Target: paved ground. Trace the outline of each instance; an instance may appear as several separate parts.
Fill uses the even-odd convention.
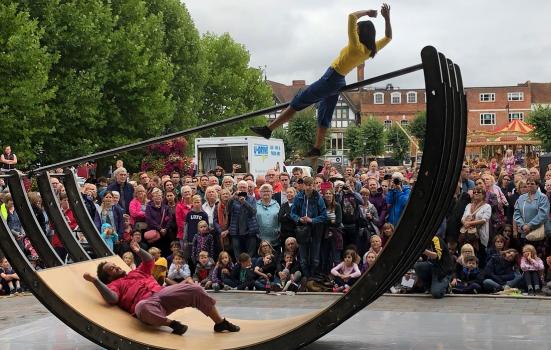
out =
[[[440,300],[436,300],[424,295],[384,295],[368,307],[367,310],[378,311],[411,312],[473,313],[480,314],[505,315],[522,315],[547,316],[551,315],[551,298],[525,297],[516,298],[495,296],[450,296]],[[311,294],[291,296],[283,295],[276,296],[261,294],[237,293],[219,293],[214,295],[221,307],[244,306],[243,302],[246,300],[246,306],[252,308],[273,308],[294,306],[303,309],[315,309],[324,307],[335,301],[341,295],[331,294]],[[38,320],[51,315],[49,311],[44,307],[32,296],[19,296],[10,298],[0,298],[0,330]]]

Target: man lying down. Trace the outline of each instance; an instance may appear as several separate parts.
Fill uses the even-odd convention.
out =
[[[173,334],[183,335],[189,327],[178,321],[169,319],[167,316],[179,309],[187,307],[194,307],[213,320],[215,332],[238,332],[240,328],[221,317],[215,305],[216,301],[207,294],[201,286],[181,283],[165,287],[159,285],[151,274],[154,264],[154,259],[148,252],[140,248],[136,242],[131,242],[131,250],[140,256],[142,263],[134,270],[128,273],[114,263],[104,261],[97,266],[97,278],[88,273],[83,274],[84,279],[94,284],[107,303],[117,305],[133,315],[146,324],[153,326],[167,326],[171,328]]]

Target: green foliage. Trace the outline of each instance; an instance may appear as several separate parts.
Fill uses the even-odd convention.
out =
[[[384,125],[380,122],[373,118],[369,118],[366,122],[362,123],[361,127],[362,131],[362,135],[365,141],[364,150],[364,155],[374,157],[382,154],[384,150],[385,139],[384,130]]]
[[[345,133],[344,142],[345,148],[349,149],[349,158],[353,159],[357,157],[372,156],[380,155],[384,149],[384,125],[375,119],[374,118],[370,118],[359,126],[352,125],[347,128]]]
[[[0,76],[0,119],[2,123],[2,145],[11,145],[13,150],[17,154],[20,165],[26,166],[36,158],[34,148],[42,146],[41,135],[51,133],[50,123],[45,117],[48,110],[48,102],[54,97],[55,89],[48,86],[48,73],[55,60],[55,56],[48,53],[46,49],[40,45],[40,40],[43,33],[39,28],[37,21],[31,20],[27,12],[19,12],[14,4],[11,5],[0,3]]]
[[[202,38],[202,46],[206,58],[207,74],[205,83],[203,104],[197,124],[201,125],[270,106],[272,102],[272,92],[270,87],[263,79],[261,70],[249,67],[250,56],[244,46],[237,43],[226,33],[219,36],[209,33]],[[265,123],[265,116],[237,123],[228,128],[218,128],[200,133],[202,137],[215,136],[241,135],[250,134],[247,126]]]
[[[538,105],[535,110],[532,111],[527,119],[527,123],[534,127],[533,133],[536,137],[542,141],[542,148],[547,151],[551,151],[551,106],[546,106]]]
[[[393,154],[393,158],[401,162],[408,153],[409,151],[410,141],[406,135],[397,125],[393,124],[389,130],[386,133],[387,144],[392,145]]]
[[[297,113],[289,122],[287,128],[288,139],[289,139],[291,146],[297,156],[302,156],[311,149],[315,141],[317,124],[316,115],[316,111],[314,107],[309,107]]]
[[[44,147],[45,164],[122,145],[258,109],[272,104],[271,90],[259,69],[249,67],[250,56],[244,46],[237,43],[227,34],[219,36],[208,34],[201,38],[184,4],[177,0],[6,0],[1,3],[0,43],[2,48],[0,55],[0,115],[3,121],[3,142],[11,144],[21,163],[34,161],[33,148]],[[200,136],[237,134],[246,135],[250,124],[265,123],[264,116],[228,127],[209,131]],[[134,160],[141,155],[138,151],[119,156],[126,160]],[[113,159],[104,159],[99,163],[108,163]]]
[[[173,66],[174,76],[170,83],[170,92],[175,105],[175,112],[173,120],[166,131],[171,132],[192,127],[197,125],[197,113],[200,109],[202,104],[203,92],[207,71],[205,56],[201,46],[201,38],[185,6],[178,0],[148,0],[147,5],[151,13],[162,18],[165,33],[163,43],[164,51]]]
[[[412,136],[416,138],[418,142],[420,149],[419,151],[422,151],[424,143],[426,130],[426,111],[422,111],[417,113],[415,117],[412,121],[408,128]]]

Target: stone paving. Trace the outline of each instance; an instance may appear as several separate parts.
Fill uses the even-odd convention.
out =
[[[482,295],[474,296],[448,296],[440,300],[433,299],[426,295],[384,295],[369,306],[366,310],[379,311],[410,312],[435,312],[485,314],[500,315],[522,315],[551,316],[551,298],[535,297],[509,297]],[[325,307],[337,300],[340,295],[336,294],[269,295],[257,293],[231,293],[223,293],[211,294],[216,298],[219,306],[225,307],[274,308],[283,307],[287,308],[291,305],[296,308],[307,309],[316,309]],[[0,330],[37,320],[51,315],[49,311],[32,296],[19,296],[10,298],[0,298]]]

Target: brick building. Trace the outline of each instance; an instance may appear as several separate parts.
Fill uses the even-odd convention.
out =
[[[389,84],[384,87],[374,87],[368,86],[358,90],[341,94],[334,116],[331,133],[331,144],[328,148],[328,158],[343,156],[346,152],[342,140],[346,127],[351,124],[358,124],[372,117],[382,122],[387,128],[396,122],[405,127],[413,120],[418,113],[426,110],[426,94],[424,89],[402,89]],[[468,106],[468,129],[470,133],[483,132],[490,133],[505,128],[511,121],[516,120],[524,121],[528,116],[531,110],[538,104],[551,105],[551,83],[533,83],[529,81],[512,86],[478,87],[465,87]],[[304,80],[299,80],[288,86],[270,81],[274,94],[274,99],[276,103],[288,101],[301,89],[307,86]],[[357,81],[364,79],[363,65],[357,68]],[[342,159],[345,164],[347,159]]]

